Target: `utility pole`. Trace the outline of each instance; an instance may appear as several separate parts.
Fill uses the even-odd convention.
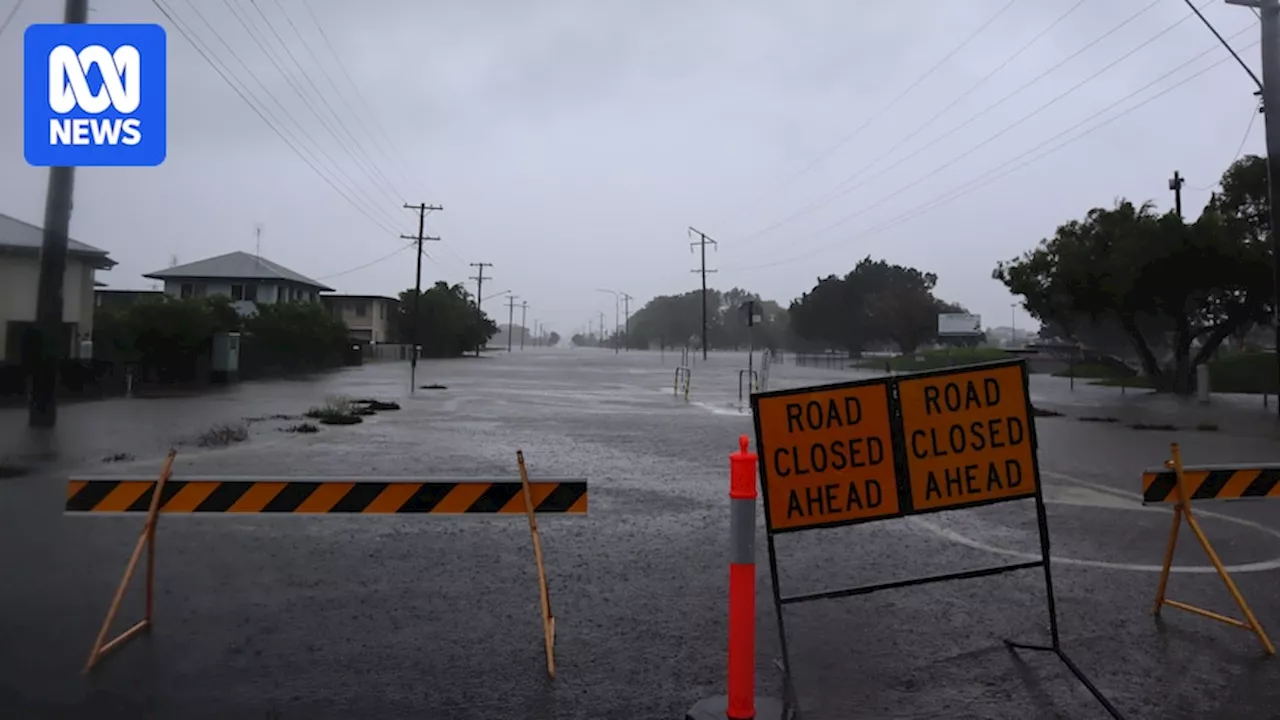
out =
[[[708,270],[706,266],[706,248],[709,243],[718,249],[718,243],[697,229],[689,226],[689,231],[700,236],[700,240],[690,243],[692,252],[692,246],[700,246],[701,252],[701,267],[692,271],[701,274],[702,288],[702,336],[701,341],[704,361],[707,359],[708,343],[707,333],[708,329],[707,286],[706,274],[717,272],[713,270]]]
[[[629,303],[632,297],[625,293],[622,293],[622,297],[624,304],[624,320],[625,324],[624,335],[627,345],[627,349],[629,350],[630,337],[629,334]]]
[[[535,333],[534,337],[533,342],[534,347],[541,347],[541,323],[539,319],[535,318],[534,322],[535,324]]]
[[[476,307],[478,312],[482,312],[481,304],[483,297],[483,283],[485,279],[484,271],[485,267],[493,267],[492,263],[483,262],[469,263],[470,266],[478,268],[477,275],[469,278],[477,281]],[[480,348],[478,345],[474,353],[476,357],[480,357]]]
[[[23,346],[30,344],[28,369],[32,382],[28,408],[28,426],[33,427],[55,427],[57,419],[56,399],[60,361],[69,351],[63,323],[64,300],[63,293],[69,230],[73,204],[75,167],[51,167],[49,171],[39,266],[35,331],[23,339]],[[70,24],[87,23],[88,0],[65,0],[64,22]]]
[[[425,216],[429,211],[444,210],[441,206],[421,204],[417,205],[405,204],[404,208],[416,210],[419,215],[418,232],[416,236],[401,235],[401,239],[416,240],[417,245],[416,254],[415,293],[413,300],[413,313],[412,324],[410,389],[412,394],[416,388],[416,367],[417,363],[420,333],[422,260],[424,241],[440,241],[439,237],[428,237],[424,235]]]
[[[599,347],[604,347],[603,342],[603,337],[605,325],[605,318],[604,314],[601,310],[599,313],[600,319],[600,334],[597,345]]]
[[[507,333],[508,335],[508,352],[511,352],[512,348],[512,336],[514,331],[513,326],[513,320],[514,308],[516,296],[510,294],[509,299],[509,320]]]
[[[1169,181],[1169,189],[1174,192],[1175,202],[1175,210],[1179,218],[1183,219],[1182,202],[1182,190],[1185,180],[1180,174],[1179,171],[1175,170],[1172,177]]]
[[[526,323],[527,313],[527,308],[528,306],[527,301],[522,301],[522,314],[521,337],[520,349],[523,350],[525,345],[525,340],[527,333]]]
[[[1271,121],[1271,110],[1275,109],[1280,114],[1280,0],[1226,0],[1228,4],[1243,5],[1260,9],[1261,37],[1260,49],[1262,69],[1262,82],[1255,81],[1260,87],[1264,117],[1267,158],[1268,196],[1270,207],[1270,219],[1273,260],[1273,328],[1275,332],[1277,365],[1277,373],[1280,374],[1280,187],[1276,186],[1280,178],[1280,116],[1275,123]],[[1252,75],[1247,65],[1237,57],[1237,61]],[[1280,414],[1280,401],[1276,411]]]

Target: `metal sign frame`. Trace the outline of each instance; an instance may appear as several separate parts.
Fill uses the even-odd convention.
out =
[[[1038,444],[1025,359],[1015,359],[967,365],[890,377],[840,383],[816,387],[796,388],[753,394],[751,400],[766,528],[767,549],[773,601],[781,648],[785,696],[789,707],[798,717],[799,711],[785,626],[784,607],[797,603],[850,597],[941,582],[978,578],[1037,568],[1043,568],[1051,644],[1025,643],[1004,639],[1007,648],[1052,652],[1115,719],[1122,720],[1123,716],[1069,657],[1062,648],[1058,623],[1049,551],[1050,543],[1038,457]],[[769,500],[769,472],[766,460],[769,448],[761,433],[759,402],[760,398],[792,396],[820,390],[826,391],[884,385],[888,394],[892,460],[900,512],[891,515],[846,520],[799,528],[774,529]],[[852,587],[783,596],[780,585],[775,535],[860,524],[901,517],[1025,500],[1034,498],[1041,554],[1038,560]],[[1034,494],[986,500],[954,506],[916,510],[911,496],[899,385],[904,381],[951,375],[1017,365],[1021,373],[1035,487]]]

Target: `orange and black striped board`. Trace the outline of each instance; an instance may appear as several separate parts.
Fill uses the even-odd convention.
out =
[[[173,478],[165,481],[161,497],[160,513],[171,514],[525,514],[526,505],[520,480],[501,479],[327,478]],[[65,510],[67,514],[147,513],[158,480],[106,477],[89,477],[69,480]],[[530,481],[531,499],[537,513],[587,514],[587,481],[583,479],[539,479]]]
[[[1280,498],[1280,465],[1222,465],[1218,466],[1187,466],[1183,470],[1185,488],[1190,500],[1214,500]],[[1176,490],[1176,475],[1171,469],[1149,469],[1143,473],[1143,503],[1176,502],[1178,497]]]

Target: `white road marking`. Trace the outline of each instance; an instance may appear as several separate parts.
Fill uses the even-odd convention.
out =
[[[1069,491],[1058,497],[1045,497],[1046,502],[1160,513],[1168,516],[1169,511],[1163,508],[1146,507],[1140,504],[1141,495],[1112,488],[1060,473],[1042,470],[1041,475],[1071,482],[1107,497],[1100,498]],[[919,516],[907,517],[907,522],[955,543],[986,552],[1026,560],[1039,560],[1041,555],[992,546],[936,524]],[[1082,566],[1136,572],[1160,573],[1161,565],[1124,563],[1061,557],[1050,554],[1053,564]],[[1280,531],[1255,522],[1197,508],[1196,515],[1229,522],[1253,529],[1279,539]],[[1245,573],[1269,571],[1280,569],[1280,556],[1265,561],[1225,566],[1229,573]],[[1191,566],[1173,565],[1170,572],[1189,574],[1210,574],[1218,572],[1214,567],[1201,565]]]

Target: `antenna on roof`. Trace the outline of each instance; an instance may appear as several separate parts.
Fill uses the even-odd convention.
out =
[[[175,254],[171,254],[169,258],[169,267],[171,268],[176,267],[179,263],[178,256]]]
[[[261,262],[261,237],[264,224],[260,222],[255,223],[255,257]]]

